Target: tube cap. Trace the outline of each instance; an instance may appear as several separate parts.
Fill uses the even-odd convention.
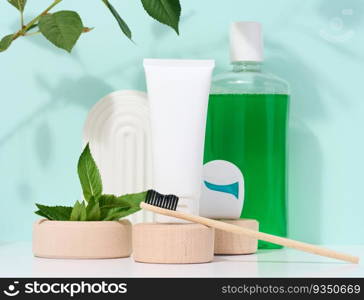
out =
[[[235,22],[231,24],[230,31],[230,55],[231,61],[256,61],[258,62],[263,60],[263,48],[262,31],[262,27],[260,23],[256,22]]]

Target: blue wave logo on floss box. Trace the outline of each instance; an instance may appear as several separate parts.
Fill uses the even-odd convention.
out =
[[[237,182],[231,184],[225,185],[218,185],[205,181],[204,182],[205,186],[209,189],[211,190],[234,195],[236,199],[239,199],[239,183]]]
[[[202,193],[200,203],[200,215],[205,217],[214,218],[239,219],[243,208],[244,196],[244,181],[243,174],[237,166],[230,162],[223,160],[214,160],[205,164],[203,168],[203,172]]]

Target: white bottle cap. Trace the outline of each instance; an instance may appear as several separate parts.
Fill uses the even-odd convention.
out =
[[[231,24],[230,31],[230,55],[231,61],[256,61],[258,62],[263,60],[263,48],[262,31],[261,24],[256,22],[235,22]]]

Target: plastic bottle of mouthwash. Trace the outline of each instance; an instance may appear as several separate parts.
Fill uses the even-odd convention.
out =
[[[288,119],[289,97],[289,87],[285,81],[275,76],[262,71],[263,51],[261,25],[255,22],[237,22],[232,24],[230,34],[230,51],[232,66],[232,70],[214,77],[210,94],[207,121],[204,160],[204,189],[217,194],[209,194],[209,199],[201,199],[201,215],[210,215],[204,211],[218,210],[225,213],[224,218],[233,218],[237,215],[243,218],[252,218],[259,221],[261,231],[281,236],[286,236],[286,198],[287,194],[286,153],[286,136]],[[242,211],[236,212],[228,209],[233,207],[234,199],[242,202]],[[279,248],[281,247],[270,243],[259,241],[259,248]],[[220,202],[213,207],[208,202],[210,198]],[[231,201],[231,206],[227,207]]]

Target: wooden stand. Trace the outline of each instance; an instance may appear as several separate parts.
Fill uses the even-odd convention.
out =
[[[130,256],[132,251],[131,242],[132,225],[128,220],[112,221],[51,221],[43,219],[34,223],[33,230],[33,255],[39,257],[50,258],[89,259],[94,259],[117,258]]]
[[[273,243],[279,245],[288,247],[314,254],[358,264],[360,259],[359,257],[344,253],[339,252],[322,247],[286,238],[273,235],[248,228],[232,224],[195,215],[180,211],[171,210],[159,207],[143,202],[139,204],[141,208],[160,214],[181,219],[208,226],[217,229],[234,233],[240,235],[240,234],[251,238]]]
[[[215,254],[249,254],[257,252],[257,246],[258,242],[256,238],[247,237],[246,235],[234,233],[217,229],[215,229]],[[238,219],[234,220],[220,220],[220,221],[231,224],[246,228],[257,231],[259,231],[259,224],[256,220],[250,219]]]
[[[167,263],[176,264],[199,263],[205,263],[213,260],[214,250],[214,229],[198,224],[186,223],[140,223],[133,226],[133,257],[135,261],[149,263]]]

